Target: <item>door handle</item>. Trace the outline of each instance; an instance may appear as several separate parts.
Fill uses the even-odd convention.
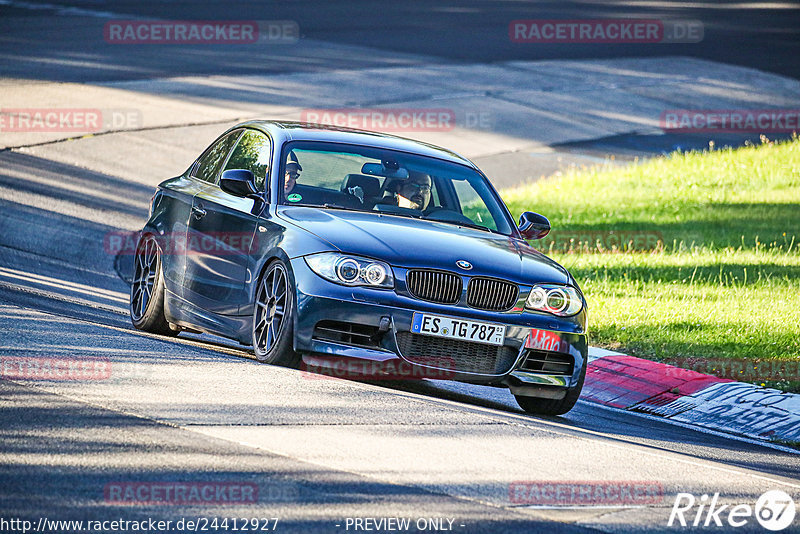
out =
[[[206,211],[206,210],[201,207],[197,206],[193,206],[192,209],[192,213],[195,218],[199,219],[205,216],[207,212]]]

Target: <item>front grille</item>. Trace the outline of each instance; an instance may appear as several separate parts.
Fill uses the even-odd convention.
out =
[[[380,346],[379,341],[381,334],[378,327],[360,324],[326,320],[316,323],[313,333],[313,339],[328,341],[369,348],[376,348]]]
[[[461,277],[455,274],[441,271],[415,270],[411,270],[407,273],[406,280],[406,284],[410,293],[417,298],[428,301],[444,304],[454,304],[459,301],[462,290],[462,282]]]
[[[527,349],[525,355],[523,362],[518,370],[547,374],[569,376],[573,375],[574,361],[572,355],[548,351],[533,350]]]
[[[479,343],[425,336],[408,332],[398,332],[397,337],[398,347],[402,356],[410,362],[431,367],[437,367],[455,371],[488,375],[501,375],[507,373],[516,361],[518,352],[510,347],[490,345]]]
[[[519,294],[519,289],[517,285],[502,280],[480,277],[476,277],[471,279],[468,285],[467,298],[467,303],[470,307],[492,311],[505,311],[512,308],[515,304]]]

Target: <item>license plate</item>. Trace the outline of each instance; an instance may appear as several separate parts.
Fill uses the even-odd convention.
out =
[[[507,326],[489,323],[414,312],[411,331],[414,333],[438,337],[476,342],[494,345],[503,345]]]

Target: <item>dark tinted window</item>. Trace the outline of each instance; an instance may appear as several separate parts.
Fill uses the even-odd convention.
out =
[[[229,134],[221,139],[210,148],[200,159],[193,173],[193,176],[206,182],[215,183],[219,171],[228,153],[239,135],[242,131],[237,131]]]
[[[271,144],[269,138],[263,133],[252,130],[246,130],[244,134],[240,137],[223,171],[231,169],[243,169],[250,170],[255,176],[255,181],[258,188],[263,191],[266,175],[268,172],[271,153]]]

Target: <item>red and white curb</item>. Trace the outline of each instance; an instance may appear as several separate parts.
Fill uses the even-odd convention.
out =
[[[713,430],[737,434],[761,440],[800,441],[800,395],[730,380],[597,348],[590,347],[586,380],[581,397],[584,400],[616,408],[659,416],[678,422]]]

